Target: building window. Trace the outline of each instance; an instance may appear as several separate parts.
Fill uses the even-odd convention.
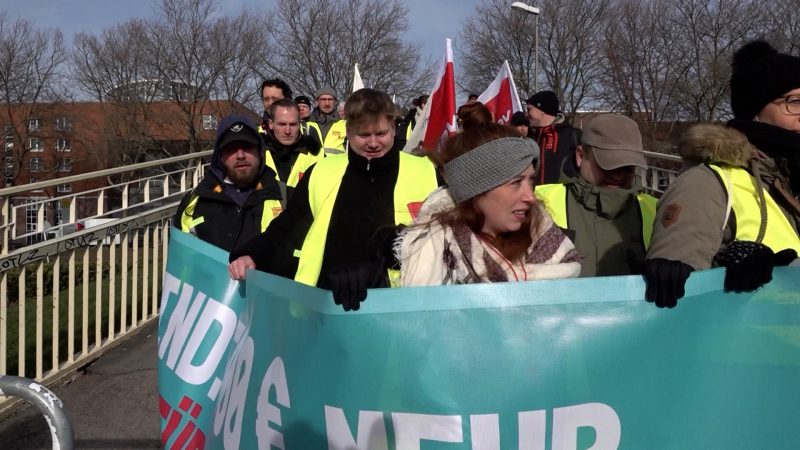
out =
[[[32,118],[28,120],[28,132],[32,132],[39,131],[41,127],[41,122],[39,118]]]
[[[35,172],[42,171],[43,169],[43,163],[41,158],[33,157],[29,159],[29,168],[30,172]]]
[[[71,184],[60,184],[62,185],[57,185],[57,192],[60,193],[68,193],[72,192]]]
[[[27,205],[26,208],[26,232],[31,232],[36,231],[37,226],[38,222],[38,205]]]
[[[6,125],[4,132],[4,142],[6,151],[10,151],[13,147],[14,135],[14,130],[12,126]]]
[[[203,130],[215,130],[217,127],[217,119],[215,115],[209,114],[204,114],[202,117],[202,126]]]
[[[67,117],[59,117],[57,118],[56,119],[56,129],[60,131],[64,131],[72,129],[71,128],[71,120]]]
[[[57,151],[70,151],[71,149],[70,143],[69,139],[62,138],[58,138],[56,142],[56,147]]]
[[[61,172],[71,172],[72,170],[71,163],[71,159],[63,159],[59,161],[58,162],[58,171]]]
[[[29,141],[29,147],[30,151],[39,152],[44,151],[44,147],[42,143],[42,140],[37,138],[30,138]]]

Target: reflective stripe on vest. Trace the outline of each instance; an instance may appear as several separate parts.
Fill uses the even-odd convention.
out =
[[[536,186],[534,194],[544,205],[547,211],[551,216],[555,224],[564,229],[568,229],[567,208],[567,189],[565,184],[548,184],[544,185]],[[638,193],[637,197],[642,225],[642,231],[643,241],[645,249],[649,248],[653,230],[653,224],[655,217],[657,200],[653,197],[644,193]]]
[[[197,217],[193,217],[194,211],[200,197],[194,194],[182,213],[180,227],[181,231],[196,235],[195,227],[205,222],[204,216]],[[272,199],[268,199],[264,201],[260,226],[261,233],[265,231],[271,221],[281,213],[283,209],[279,200]]]
[[[300,258],[295,278],[296,281],[315,287],[320,274],[329,225],[334,205],[348,162],[347,154],[327,156],[316,165],[309,181],[309,204],[314,220],[305,238],[301,251],[294,254]],[[398,177],[394,190],[395,224],[409,224],[413,221],[412,210],[416,214],[418,207],[438,185],[434,166],[428,159],[401,152]]]
[[[184,232],[196,235],[195,227],[203,223],[204,221],[204,217],[194,218],[193,216],[196,205],[200,197],[194,194],[190,199],[181,216],[180,230]]]
[[[339,154],[345,152],[344,142],[346,135],[346,120],[339,120],[332,123],[322,144],[326,154]],[[318,126],[316,123],[313,124]]]
[[[271,151],[267,150],[265,153],[265,165],[274,171],[276,181],[284,181],[288,187],[296,187],[297,184],[309,167],[324,157],[324,153],[322,150],[316,155],[308,153],[299,153],[298,157],[293,165],[287,180],[280,180],[277,167],[271,154]]]
[[[738,240],[756,241],[762,224],[758,195],[756,191],[756,180],[751,174],[741,167],[718,166],[709,164],[709,167],[717,173],[729,198],[729,203],[732,207],[736,219],[735,228],[736,234],[734,238]],[[769,247],[775,252],[790,248],[800,253],[800,237],[783,212],[768,192],[764,190],[764,197],[766,204],[767,220],[765,234],[761,242]]]

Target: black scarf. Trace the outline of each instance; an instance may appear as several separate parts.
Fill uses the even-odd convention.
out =
[[[765,123],[747,120],[733,119],[728,122],[728,126],[736,129],[743,133],[751,144],[775,160],[777,166],[784,169],[788,172],[792,194],[796,196],[800,193],[800,133]]]

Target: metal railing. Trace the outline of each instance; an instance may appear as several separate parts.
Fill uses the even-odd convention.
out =
[[[74,429],[69,415],[62,402],[52,391],[30,379],[10,376],[0,376],[0,395],[19,397],[36,407],[45,418],[49,429],[53,449],[62,450],[72,450],[74,446]]]
[[[645,151],[645,157],[648,163],[648,167],[643,176],[643,184],[646,190],[651,194],[657,197],[661,195],[678,175],[683,160],[679,156],[653,152]]]
[[[0,189],[0,322],[0,375],[17,375],[48,384],[84,365],[114,346],[120,338],[157,317],[160,283],[166,262],[169,225],[177,204],[184,192],[193,188],[203,178],[205,167],[202,158],[212,154],[209,151],[8,188]],[[103,187],[44,199],[35,197],[38,191],[68,183],[94,180]],[[0,396],[0,410],[10,401]]]

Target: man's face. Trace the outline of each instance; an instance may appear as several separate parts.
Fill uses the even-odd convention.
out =
[[[278,142],[284,145],[290,145],[296,142],[299,138],[300,131],[299,114],[297,109],[290,107],[276,106],[274,116],[269,119],[269,126]]]
[[[248,187],[254,182],[261,165],[259,154],[260,149],[250,143],[241,141],[236,141],[228,144],[221,149],[221,159],[225,173],[225,177],[239,187]]]
[[[541,127],[549,124],[544,122],[546,122],[546,116],[542,111],[535,107],[531,105],[526,105],[527,115],[530,121],[531,126],[536,127]]]
[[[595,159],[594,155],[588,155],[580,144],[576,150],[576,162],[578,166],[581,177],[592,185],[607,188],[619,188],[626,189],[630,188],[633,184],[635,173],[635,166],[625,166],[610,170],[606,170],[601,168]]]
[[[274,86],[267,86],[262,89],[262,102],[265,111],[268,111],[271,104],[279,100],[284,99],[283,91],[279,88]]]
[[[309,118],[311,113],[311,108],[307,105],[303,103],[299,103],[301,104],[298,104],[299,114],[300,112],[300,118],[304,120]]]
[[[347,132],[347,136],[352,150],[357,154],[368,159],[379,158],[383,156],[391,150],[394,142],[395,128],[394,122],[382,116],[379,120],[366,123],[357,127],[352,127],[348,123]]]
[[[327,114],[331,113],[334,111],[336,100],[332,95],[324,94],[317,98],[317,105],[322,113]]]

